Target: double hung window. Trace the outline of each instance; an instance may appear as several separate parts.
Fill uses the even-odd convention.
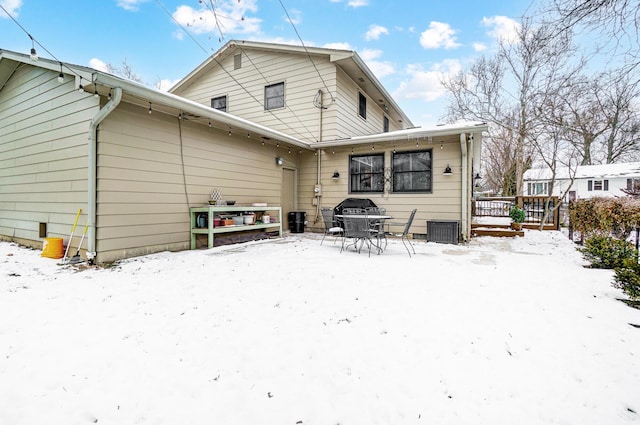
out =
[[[282,108],[285,106],[284,97],[284,82],[274,84],[265,86],[264,96],[265,98],[264,100],[265,110],[268,110]]]
[[[350,192],[355,193],[367,193],[365,192],[382,193],[384,190],[384,153],[379,154],[365,155],[350,155]]]
[[[393,193],[419,192],[424,192],[428,193],[432,191],[432,149],[423,150],[394,153],[392,157],[392,169]]]

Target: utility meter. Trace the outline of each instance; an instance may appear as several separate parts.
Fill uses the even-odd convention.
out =
[[[314,187],[314,194],[317,198],[318,197],[322,196],[322,188],[320,184],[316,184]]]

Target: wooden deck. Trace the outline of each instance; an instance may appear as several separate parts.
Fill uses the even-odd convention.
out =
[[[471,228],[471,236],[481,236],[504,237],[513,237],[515,236],[524,237],[524,231],[520,231],[512,230],[509,225],[505,224],[486,224],[472,223]]]

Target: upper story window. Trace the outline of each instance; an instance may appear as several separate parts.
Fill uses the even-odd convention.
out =
[[[211,99],[211,108],[219,110],[225,112],[227,112],[227,96],[225,95],[226,96],[222,96],[216,97]]]
[[[605,180],[588,180],[588,191],[608,191],[608,180],[604,179]]]
[[[394,153],[392,157],[392,170],[393,192],[397,193],[410,192],[432,192],[432,149],[427,150],[423,150]]]
[[[387,116],[383,116],[383,132],[389,132],[389,119]]]
[[[285,104],[284,101],[284,82],[274,84],[265,86],[265,99],[264,103],[265,107],[265,110],[275,109],[279,108],[283,108]]]
[[[349,170],[350,192],[355,193],[369,192],[382,193],[384,190],[384,153],[379,154],[363,155],[351,155]]]
[[[366,119],[366,98],[360,91],[358,94],[358,113],[361,118]]]

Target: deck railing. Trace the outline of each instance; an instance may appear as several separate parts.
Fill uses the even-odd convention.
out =
[[[512,206],[517,205],[524,210],[526,216],[524,226],[528,228],[539,228],[544,218],[545,204],[548,198],[547,196],[519,196],[517,197],[483,197],[475,198],[472,204],[472,214],[477,217],[509,217],[509,212]],[[559,201],[558,197],[550,197],[549,209],[554,211],[544,221],[544,229],[559,229],[559,208],[555,208]]]

